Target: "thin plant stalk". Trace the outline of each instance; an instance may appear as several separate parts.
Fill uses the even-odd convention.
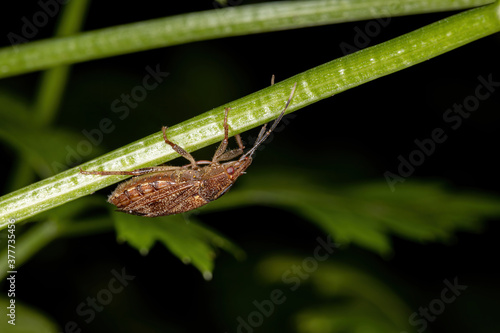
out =
[[[382,2],[378,0],[353,0],[349,1],[327,0],[315,0],[313,1],[295,1],[273,2],[216,9],[173,16],[111,27],[62,38],[54,38],[21,44],[22,36],[7,35],[13,45],[0,49],[0,78],[7,77],[57,66],[75,63],[169,46],[219,38],[314,26],[370,19],[392,16],[412,15],[433,12],[457,10],[489,4],[493,0],[387,0]]]
[[[222,140],[223,134],[222,123],[224,112],[224,107],[230,105],[232,114],[230,121],[231,135],[237,134],[265,123],[277,117],[287,101],[293,84],[297,82],[297,88],[288,112],[293,112],[311,104],[362,84],[415,65],[474,41],[500,31],[500,5],[497,3],[464,12],[447,18],[386,42],[332,61],[294,76],[277,84],[211,110],[170,128],[169,138],[190,152]],[[17,222],[64,203],[78,198],[122,180],[123,176],[112,176],[108,177],[81,175],[77,168],[73,168],[4,196],[0,198],[0,229],[5,228],[10,218]],[[80,165],[85,170],[129,170],[160,164],[179,156],[173,150],[166,146],[159,132]]]

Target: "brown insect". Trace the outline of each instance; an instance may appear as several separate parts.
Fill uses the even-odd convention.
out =
[[[212,161],[195,161],[192,155],[174,143],[168,140],[166,132],[167,126],[162,127],[164,141],[178,153],[188,160],[190,164],[181,167],[175,166],[160,166],[137,169],[132,171],[85,171],[81,169],[79,173],[97,175],[129,175],[138,176],[120,184],[113,193],[109,196],[108,201],[117,207],[119,211],[131,214],[149,217],[164,216],[186,212],[202,206],[220,197],[229,190],[239,176],[245,173],[252,161],[252,157],[256,150],[268,137],[282,119],[290,103],[295,91],[296,83],[295,83],[285,106],[279,117],[275,120],[271,127],[266,131],[267,124],[263,126],[252,148],[243,155],[244,148],[240,135],[235,135],[239,148],[231,150],[226,150],[228,145],[228,116],[230,108],[225,108],[224,127],[224,138],[214,155]],[[219,162],[230,160],[241,155],[238,160],[223,163]],[[208,165],[200,167],[203,163]]]

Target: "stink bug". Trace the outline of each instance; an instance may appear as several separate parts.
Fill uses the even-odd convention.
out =
[[[113,193],[109,196],[108,201],[117,207],[119,211],[135,215],[150,217],[163,216],[187,212],[202,206],[220,197],[229,190],[239,176],[243,174],[252,162],[252,157],[256,150],[268,137],[282,119],[292,99],[296,86],[296,82],[292,88],[291,94],[282,112],[266,132],[267,124],[263,126],[252,148],[243,154],[244,147],[240,135],[235,135],[239,148],[231,150],[226,150],[228,143],[228,116],[230,108],[225,108],[224,124],[224,138],[214,155],[212,161],[195,161],[191,154],[168,139],[166,133],[167,127],[162,127],[163,136],[165,143],[171,146],[175,151],[188,160],[190,164],[181,167],[171,166],[160,166],[137,169],[132,171],[85,171],[80,168],[80,173],[95,175],[129,175],[138,176],[120,184]],[[242,155],[238,160],[221,163],[232,159]]]

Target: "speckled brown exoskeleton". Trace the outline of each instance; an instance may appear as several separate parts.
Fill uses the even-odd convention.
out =
[[[226,150],[228,145],[228,117],[230,108],[225,108],[224,124],[224,138],[214,155],[212,161],[197,161],[185,150],[169,140],[166,133],[167,127],[162,127],[164,141],[183,157],[189,160],[190,164],[183,166],[158,166],[138,169],[131,171],[85,171],[80,169],[81,174],[102,175],[129,175],[138,176],[120,184],[109,197],[108,201],[117,207],[119,211],[131,214],[149,217],[163,216],[187,212],[202,206],[220,197],[229,190],[239,176],[243,174],[252,162],[252,157],[256,150],[268,137],[282,119],[292,99],[296,87],[295,83],[284,108],[279,116],[266,132],[267,124],[263,126],[252,148],[243,154],[244,147],[240,135],[235,135],[239,148],[231,150]],[[241,155],[238,160],[228,161]],[[223,163],[219,162],[230,161]]]

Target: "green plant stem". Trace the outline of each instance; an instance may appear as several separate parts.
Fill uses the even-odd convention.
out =
[[[56,116],[67,84],[70,68],[69,66],[58,66],[45,71],[42,75],[33,108],[34,116],[30,116],[35,124],[39,126],[46,126],[51,124]],[[86,10],[88,6],[88,0],[79,0],[77,1],[72,1],[65,6],[56,32],[56,36],[69,36],[79,31],[84,20]],[[10,179],[8,188],[13,188],[17,189],[30,183],[35,176],[33,170],[29,164],[26,164],[22,157],[19,156],[16,165],[13,169],[13,174]]]
[[[57,113],[68,80],[70,68],[69,66],[58,66],[44,72],[41,78],[38,93],[34,105],[37,123],[40,125],[46,125],[51,124]],[[56,37],[64,37],[72,35],[80,31],[85,15],[86,10],[88,6],[88,0],[70,1],[64,8],[63,14],[56,32]]]
[[[168,129],[169,138],[190,152],[222,140],[223,135],[222,122],[225,107],[230,106],[231,110],[229,124],[231,129],[230,134],[240,133],[265,123],[278,116],[288,98],[293,84],[297,81],[297,88],[288,112],[292,112],[323,99],[351,88],[414,65],[496,32],[500,31],[499,4],[497,3],[458,14],[389,41],[332,61],[294,76],[286,80],[225,105],[216,108]],[[0,198],[0,229],[5,228],[10,218],[20,221],[43,211],[88,194],[122,180],[124,176],[112,176],[106,177],[80,174],[76,167],[36,183]],[[84,170],[130,170],[143,167],[161,164],[179,156],[173,150],[166,146],[160,132],[135,142],[81,165]]]
[[[82,33],[78,35],[64,38],[56,38],[7,47],[0,50],[0,78],[45,69],[59,65],[69,64],[156,48],[210,39],[329,24],[393,16],[407,15],[467,8],[488,4],[492,0],[389,0],[382,2],[378,0],[355,0],[349,1],[327,0],[316,0],[314,1],[303,1],[273,2],[204,11],[151,20]]]

